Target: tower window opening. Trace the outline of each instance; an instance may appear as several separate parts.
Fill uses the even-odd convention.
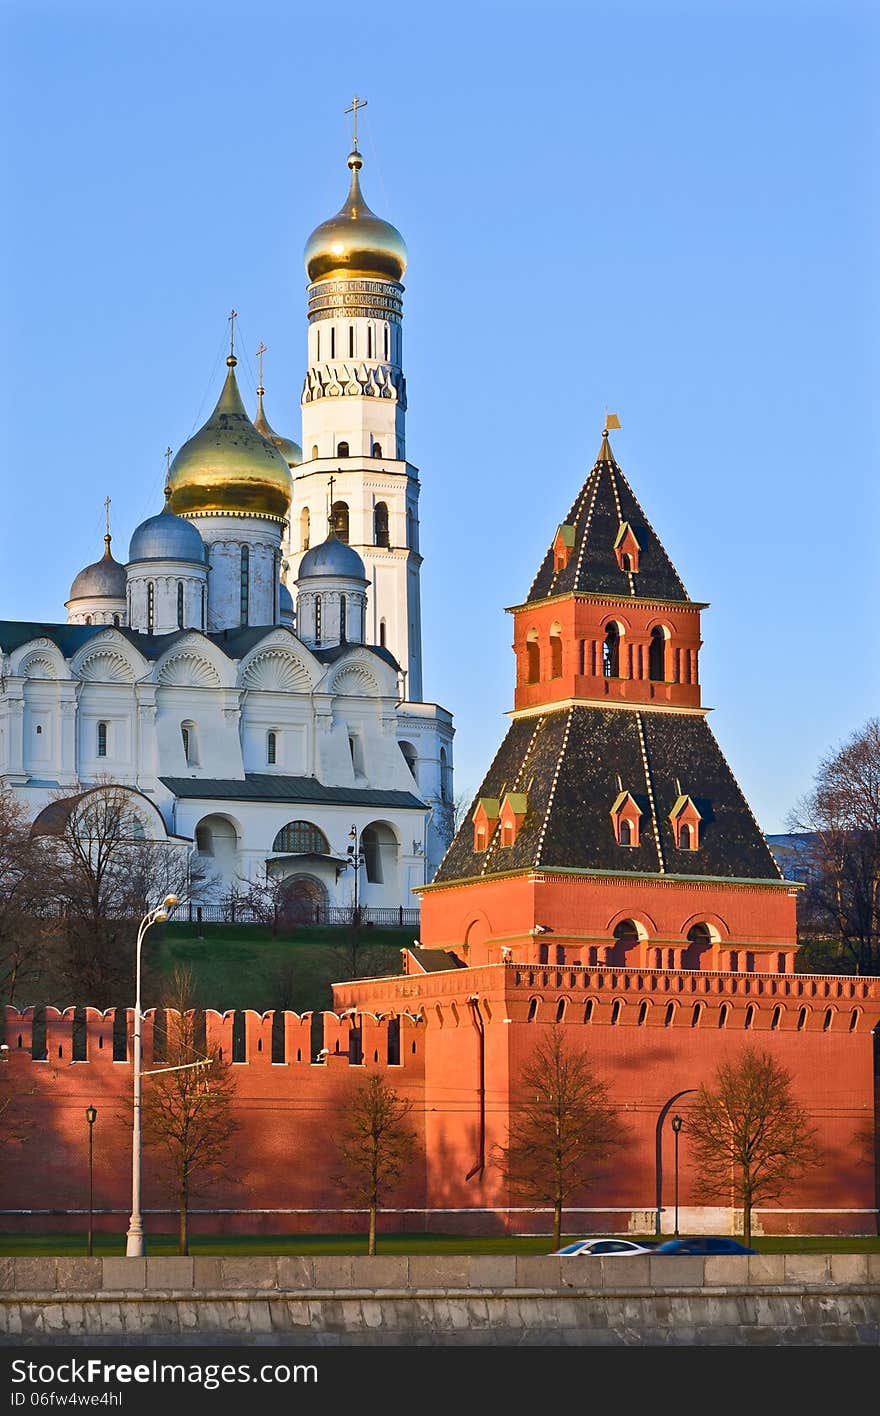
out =
[[[530,1001],[527,1018],[527,1022],[532,1022],[536,1020],[539,1000],[533,997]]]
[[[373,358],[373,329],[372,325],[368,325],[367,330],[367,358]]]
[[[240,624],[246,626],[249,621],[249,546],[242,546],[241,551],[240,576]]]
[[[647,1001],[643,1000],[640,1005],[637,1020],[637,1026],[644,1026],[647,1020],[649,1006]]]
[[[92,615],[86,615],[85,620],[86,625],[92,625]]]
[[[344,440],[338,443],[337,448],[337,456],[347,458],[349,455],[349,443]]]
[[[345,642],[347,630],[346,619],[346,598],[344,595],[340,597],[340,628],[339,633],[340,643]]]
[[[345,544],[349,544],[349,509],[348,504],[342,501],[336,501],[331,508],[331,524],[337,539]],[[343,445],[347,448],[347,443]]]
[[[372,457],[378,459],[382,458],[382,448],[380,443],[374,441],[372,448]]]
[[[108,738],[107,727],[107,723],[102,721],[97,724],[97,756],[102,758],[107,756],[107,744]]]
[[[824,1014],[823,1031],[829,1031],[831,1028],[833,1020],[833,1008],[828,1008]]]
[[[718,1027],[720,1029],[724,1029],[727,1025],[730,1008],[730,1004],[724,1003],[719,1010]]]
[[[701,1002],[695,1002],[692,1009],[691,1026],[693,1028],[699,1026],[701,1018],[703,1006]]]
[[[118,613],[114,613],[113,618],[113,623],[117,628],[120,624],[120,616]]]
[[[666,638],[663,631],[659,626],[655,626],[651,633],[651,637],[649,649],[649,677],[651,681],[661,682],[665,681],[666,673],[665,663],[666,653]]]
[[[664,1018],[664,1026],[667,1027],[672,1026],[674,1022],[675,1012],[675,1002],[669,1002],[666,1007]]]
[[[389,519],[387,503],[378,502],[374,509],[374,543],[381,547],[389,548]]]
[[[335,358],[336,350],[336,333],[335,326],[331,326],[330,333],[330,355],[331,359]]]
[[[528,632],[526,643],[527,669],[526,681],[529,685],[540,681],[540,653],[537,629],[533,629]]]
[[[201,628],[204,633],[206,627],[206,587],[203,585],[201,589]]]
[[[314,444],[312,447],[312,458],[317,459],[319,455],[318,445]]]
[[[277,735],[275,731],[269,731],[267,735],[267,761],[269,765],[275,765],[277,761]]]
[[[316,361],[320,362],[321,354],[321,332],[319,327],[316,331]]]
[[[777,1005],[774,1009],[771,1019],[771,1030],[777,1030],[779,1029],[782,1017],[782,1009],[781,1005]]]
[[[353,358],[355,354],[355,331],[354,326],[349,326],[349,357]]]
[[[610,1021],[611,1025],[615,1025],[619,1024],[622,1006],[620,1000],[615,1000],[612,1006]]]
[[[448,758],[447,752],[445,747],[440,747],[440,793],[442,802],[447,802],[451,801],[450,777]]]
[[[594,1002],[592,999],[588,999],[585,1003],[583,1021],[586,1024],[592,1021],[594,1009]]]
[[[549,639],[550,647],[550,677],[555,679],[562,677],[562,656],[563,650],[562,646],[561,627],[557,622],[551,626]]]
[[[692,846],[691,826],[687,823],[683,823],[680,828],[679,837],[679,848],[683,850],[690,850]]]
[[[622,562],[622,567],[625,572],[632,572],[632,556],[628,553],[623,553],[621,558]]]
[[[184,585],[182,581],[179,581],[177,587],[177,624],[179,629],[182,629],[184,625]]]
[[[386,647],[386,643],[387,633],[385,620],[384,619],[380,621],[379,630],[379,643],[381,647]]]
[[[320,646],[322,635],[322,597],[318,594],[315,599],[315,643]]]
[[[630,821],[624,818],[620,821],[619,832],[619,842],[621,846],[632,846],[632,826]]]
[[[147,630],[148,634],[152,634],[154,630],[155,618],[155,589],[154,584],[151,580],[147,585]]]
[[[309,550],[310,540],[310,512],[308,508],[303,508],[300,517],[300,533],[301,551]]]
[[[605,677],[619,677],[620,667],[620,637],[617,625],[612,621],[607,624],[603,648],[603,673]]]
[[[384,327],[384,357],[386,361],[389,359],[389,327],[387,322]]]
[[[756,1009],[754,1004],[749,1004],[746,1010],[745,1017],[744,1026],[746,1030],[751,1030],[753,1026]]]

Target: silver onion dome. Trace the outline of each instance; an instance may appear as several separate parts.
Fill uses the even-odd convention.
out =
[[[131,539],[129,551],[129,562],[149,560],[167,560],[191,562],[204,564],[206,557],[204,542],[196,527],[186,520],[170,511],[167,507],[160,513],[146,520],[135,529]]]
[[[334,534],[323,542],[307,551],[301,560],[297,578],[298,583],[307,578],[333,576],[366,580],[364,564],[357,552],[351,547],[338,539]]]
[[[125,568],[113,558],[110,549],[110,534],[105,537],[105,552],[101,559],[81,570],[74,579],[70,589],[69,600],[104,598],[126,600],[126,575]]]

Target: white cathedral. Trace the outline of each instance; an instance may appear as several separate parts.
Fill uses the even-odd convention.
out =
[[[417,469],[406,460],[406,386],[402,365],[402,303],[406,250],[401,234],[367,207],[358,182],[363,160],[356,145],[348,158],[351,186],[343,209],[313,232],[307,244],[309,345],[302,399],[303,447],[276,434],[265,419],[261,384],[253,422],[238,393],[233,352],[216,409],[170,463],[164,508],[134,529],[125,566],[114,560],[108,533],[103,557],[75,576],[63,624],[0,621],[0,779],[12,786],[33,820],[62,794],[74,797],[108,780],[126,786],[147,838],[172,842],[207,859],[208,896],[221,898],[270,877],[305,914],[328,906],[407,909],[417,904],[411,889],[431,879],[452,837],[452,716],[422,698]]]

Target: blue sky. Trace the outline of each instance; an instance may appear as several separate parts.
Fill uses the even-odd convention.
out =
[[[372,207],[400,227],[409,245],[405,325],[409,456],[421,469],[426,694],[456,712],[458,787],[474,790],[504,730],[512,696],[511,622],[502,609],[522,599],[554,530],[594,462],[606,406],[622,419],[614,451],[693,597],[706,601],[701,678],[719,740],[765,831],[780,831],[823,754],[878,710],[877,414],[871,400],[878,376],[878,16],[870,4],[792,3],[482,3],[327,9],[270,0],[115,4],[4,0],[2,22],[4,499],[0,523],[0,616],[61,621],[72,575],[101,551],[104,495],[111,495],[118,556],[138,520],[160,508],[166,443],[177,448],[204,419],[219,391],[228,308],[240,311],[242,390],[253,403],[256,344],[266,342],[267,415],[278,430],[297,437],[306,330],[302,248],[310,229],[342,204],[351,93],[363,93],[364,190]]]

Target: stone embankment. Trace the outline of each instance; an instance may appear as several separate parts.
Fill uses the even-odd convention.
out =
[[[94,1258],[0,1258],[0,1342],[7,1345],[82,1344],[92,1346],[147,1343],[312,1346],[476,1344],[481,1345],[880,1345],[880,1254],[692,1257],[652,1256],[601,1259],[501,1256]]]

